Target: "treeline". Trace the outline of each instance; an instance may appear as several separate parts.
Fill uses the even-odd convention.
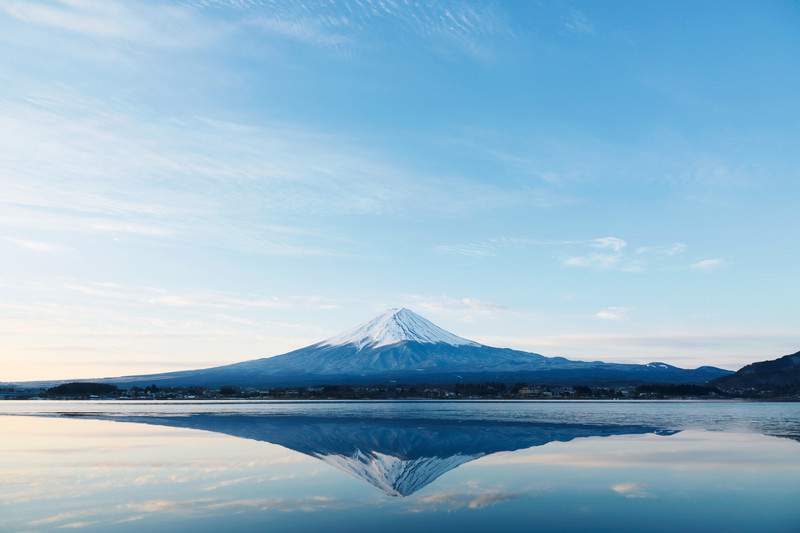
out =
[[[715,387],[708,385],[678,384],[646,384],[624,387],[557,386],[523,383],[510,384],[495,382],[481,383],[425,384],[326,385],[302,387],[279,387],[266,389],[242,388],[232,385],[224,385],[218,388],[204,387],[159,387],[154,384],[144,387],[120,388],[111,384],[78,382],[64,384],[36,393],[41,397],[52,399],[150,399],[169,400],[260,399],[264,400],[275,399],[342,400],[379,399],[659,399],[682,398],[722,398],[733,397]],[[31,391],[27,391],[21,398],[31,398]]]
[[[727,397],[727,394],[714,386],[691,384],[644,384],[636,387],[635,391],[637,396],[672,397],[692,397],[696,398],[705,397]]]
[[[325,385],[305,387],[279,387],[260,392],[265,399],[353,400],[409,399],[623,399],[633,393],[633,387],[622,389],[603,387],[575,386],[577,387],[532,385],[524,383],[509,384],[497,382],[482,383],[430,384],[386,384],[364,385]],[[251,390],[238,390],[234,387],[229,386],[219,389],[223,396],[248,398],[257,393]]]
[[[98,383],[78,382],[72,382],[59,385],[46,390],[45,395],[49,397],[80,397],[103,396],[115,396],[119,395],[120,391],[118,387],[114,385]]]

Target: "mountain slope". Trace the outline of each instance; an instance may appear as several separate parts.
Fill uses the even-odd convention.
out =
[[[734,374],[716,379],[714,384],[724,390],[735,391],[752,390],[756,391],[791,392],[800,392],[800,350],[799,352],[771,360],[751,364],[744,367]]]
[[[486,346],[450,333],[408,309],[391,309],[372,320],[346,332],[309,346],[282,355],[206,369],[159,374],[91,380],[126,386],[156,384],[160,386],[210,386],[231,385],[251,387],[400,382],[406,383],[498,382],[535,382],[551,384],[597,384],[614,385],[648,383],[703,383],[731,372],[709,366],[688,370],[661,363],[642,365],[576,361],[510,349]]]

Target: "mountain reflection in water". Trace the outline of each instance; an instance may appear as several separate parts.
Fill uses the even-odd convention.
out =
[[[391,496],[409,496],[454,468],[487,455],[545,445],[551,442],[567,442],[577,438],[649,434],[670,435],[678,432],[650,426],[630,425],[592,425],[518,422],[467,419],[322,417],[308,416],[271,416],[195,414],[186,416],[147,416],[91,417],[146,424],[202,430],[276,444],[321,460],[372,485]]]

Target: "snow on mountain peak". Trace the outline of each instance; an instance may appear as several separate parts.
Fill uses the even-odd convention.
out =
[[[663,369],[667,369],[676,368],[671,365],[661,362],[651,362],[646,365],[647,367],[654,368]]]
[[[428,320],[406,308],[392,308],[375,318],[349,331],[322,341],[319,345],[336,346],[352,344],[360,349],[368,347],[373,348],[390,345],[405,341],[411,341],[423,343],[444,343],[455,346],[467,345],[478,346],[475,342],[457,336],[437,326]]]

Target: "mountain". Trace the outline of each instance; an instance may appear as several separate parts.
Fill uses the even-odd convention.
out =
[[[389,496],[408,496],[428,485],[447,472],[476,459],[499,452],[519,450],[554,442],[567,442],[577,438],[648,434],[671,435],[677,432],[652,426],[547,423],[477,419],[329,416],[289,415],[192,414],[188,415],[99,416],[89,415],[83,418],[102,419],[210,431],[279,445],[318,459],[354,477],[365,481]]]
[[[771,360],[750,364],[744,367],[734,374],[716,379],[713,383],[722,390],[734,392],[768,392],[780,394],[800,393],[800,350],[799,352]]]
[[[458,336],[443,329],[410,310],[402,308],[389,310],[370,321],[351,330],[309,346],[282,355],[205,369],[149,375],[96,379],[91,380],[128,387],[136,385],[181,386],[211,386],[230,385],[246,387],[322,385],[326,384],[424,383],[529,382],[572,385],[616,385],[650,383],[703,383],[732,372],[713,367],[683,369],[663,363],[653,363],[645,365],[576,361],[505,348],[490,347]],[[40,382],[32,385],[50,386],[58,382]]]

